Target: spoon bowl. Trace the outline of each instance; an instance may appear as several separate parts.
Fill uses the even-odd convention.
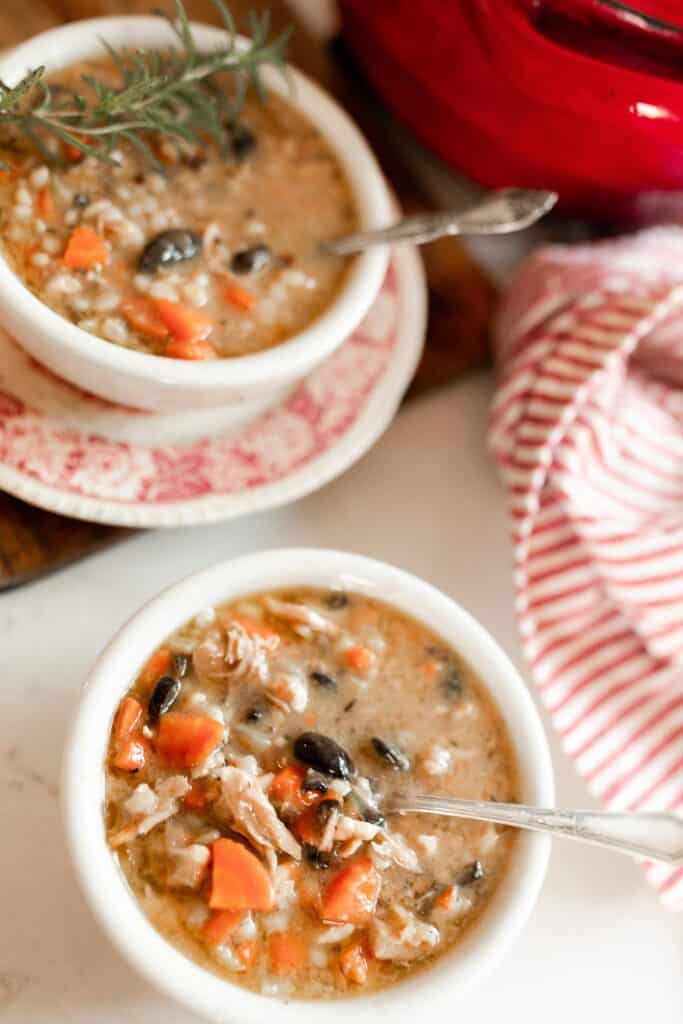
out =
[[[464,210],[419,214],[407,217],[385,228],[359,232],[340,238],[321,243],[321,248],[329,254],[341,256],[359,253],[379,244],[403,242],[419,245],[427,243],[444,236],[508,234],[522,230],[534,224],[551,210],[559,199],[556,192],[511,187],[488,193],[474,205]]]

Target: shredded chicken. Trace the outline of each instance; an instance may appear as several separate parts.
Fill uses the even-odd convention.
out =
[[[435,926],[419,920],[414,914],[399,905],[392,907],[385,918],[374,918],[370,926],[370,943],[374,956],[381,960],[409,961],[422,955],[440,942],[440,932]]]
[[[340,631],[338,626],[313,609],[305,605],[288,602],[269,596],[265,601],[266,606],[272,614],[286,621],[294,631],[306,639],[318,634],[334,637],[338,635]]]
[[[226,760],[224,750],[219,746],[200,764],[191,769],[190,776],[194,779],[210,777],[217,777]]]
[[[269,674],[268,658],[279,642],[276,637],[270,638],[248,633],[240,623],[232,622],[226,626],[216,626],[209,629],[195,649],[193,655],[194,666],[200,678],[213,681],[234,682],[249,678],[265,683]]]
[[[110,847],[115,848],[131,841],[140,836],[148,834],[153,828],[175,815],[179,809],[179,800],[190,790],[190,785],[185,777],[178,775],[169,777],[159,782],[154,792],[145,784],[139,785],[125,803],[123,808],[134,818],[131,822],[109,837]]]
[[[299,844],[279,818],[274,808],[255,777],[236,767],[224,767],[219,774],[221,790],[215,809],[218,814],[226,817],[233,828],[243,834],[264,850],[279,849],[298,860],[301,858],[301,849]]]
[[[352,838],[342,843],[338,850],[340,858],[347,858],[353,856],[360,848],[363,844],[363,840],[358,838]]]
[[[386,869],[392,862],[409,871],[417,873],[422,871],[419,859],[414,849],[410,847],[404,838],[400,833],[391,833],[384,831],[379,837],[372,842],[372,848],[373,858],[380,869]]]
[[[328,808],[327,817],[322,832],[318,847],[320,851],[327,852],[331,850],[335,840],[336,828],[341,816],[341,811],[339,806],[332,803],[321,805]]]
[[[344,924],[342,925],[335,925],[324,928],[318,935],[315,941],[319,944],[335,944],[343,941],[350,937],[356,929],[356,924]]]
[[[265,686],[265,695],[273,703],[287,711],[303,712],[308,704],[308,685],[304,674],[299,670],[291,670],[278,672],[272,676]]]
[[[196,889],[202,882],[206,873],[210,857],[210,852],[207,846],[199,844],[194,844],[175,850],[170,860],[171,866],[167,876],[167,882],[169,886]]]

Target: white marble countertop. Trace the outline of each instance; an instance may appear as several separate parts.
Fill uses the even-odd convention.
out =
[[[7,1024],[121,1024],[190,1024],[191,1018],[141,981],[116,954],[93,921],[72,878],[62,837],[58,800],[60,749],[79,687],[99,649],[133,610],[167,583],[213,561],[268,546],[300,544],[345,548],[392,561],[431,580],[478,615],[517,662],[521,660],[512,612],[510,558],[502,497],[485,445],[486,412],[491,389],[489,377],[482,375],[408,407],[376,448],[340,480],[294,506],[226,525],[143,535],[42,582],[0,597],[1,672],[0,697],[0,771],[1,813],[0,1018]],[[683,920],[662,910],[630,861],[605,852],[557,841],[541,902],[516,947],[476,994],[464,997],[453,1017],[491,1024],[503,1015],[532,1024],[617,1021],[621,1024],[672,1024],[683,1019]],[[583,787],[553,741],[559,800],[567,806],[587,803]]]

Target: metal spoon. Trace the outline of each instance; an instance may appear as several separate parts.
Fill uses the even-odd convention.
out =
[[[427,813],[486,821],[575,839],[635,856],[662,862],[676,866],[683,864],[683,818],[670,813],[657,812],[639,813],[576,811],[537,808],[516,804],[466,800],[437,796],[414,796],[407,794],[392,797],[384,807],[387,814]]]
[[[506,188],[488,193],[475,205],[463,210],[421,214],[407,217],[388,227],[353,234],[321,243],[321,249],[333,255],[347,255],[363,251],[373,245],[403,241],[421,245],[443,236],[454,235],[483,235],[512,233],[531,226],[553,208],[558,198],[557,192],[517,188]]]

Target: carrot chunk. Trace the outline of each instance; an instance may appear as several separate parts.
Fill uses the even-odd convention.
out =
[[[443,663],[433,659],[426,662],[423,667],[423,673],[426,679],[432,679],[443,667]]]
[[[86,226],[78,226],[74,230],[68,240],[63,257],[63,262],[66,267],[77,270],[88,270],[100,265],[106,265],[109,255],[109,249],[104,238],[91,228]]]
[[[183,803],[186,808],[190,810],[201,810],[207,805],[207,796],[204,790],[195,784],[185,795],[183,799]]]
[[[221,742],[223,735],[223,724],[208,716],[170,712],[161,716],[156,744],[156,748],[160,758],[167,765],[181,769],[193,767],[204,761]]]
[[[121,303],[120,312],[129,325],[142,336],[149,339],[163,341],[169,337],[169,329],[157,313],[153,304],[145,298],[130,298]]]
[[[144,744],[136,740],[128,739],[120,744],[112,762],[114,767],[124,771],[137,771],[144,767],[146,760],[146,752]]]
[[[275,931],[269,934],[268,949],[271,969],[274,974],[280,977],[287,977],[301,970],[307,961],[307,942],[302,932],[288,931]]]
[[[244,288],[235,282],[229,281],[224,290],[224,297],[231,305],[240,310],[246,312],[250,311],[253,307],[255,302],[254,296]]]
[[[274,899],[273,887],[269,873],[257,857],[243,845],[233,840],[222,838],[212,843],[212,873],[209,905],[212,909],[235,910],[272,910]]]
[[[317,846],[321,838],[321,823],[317,813],[318,807],[310,807],[298,816],[291,826],[294,833],[301,842],[310,845]]]
[[[125,697],[120,704],[116,716],[114,726],[114,735],[117,742],[121,742],[130,739],[141,721],[143,710],[142,705],[135,699],[131,697]]]
[[[292,825],[292,830],[300,841],[307,844],[316,846],[320,843],[329,815],[325,811],[324,805],[328,804],[328,810],[336,804],[336,800],[322,794],[317,793],[312,796],[315,802],[296,818]]]
[[[225,943],[229,937],[243,921],[247,912],[243,910],[215,910],[210,915],[203,929],[203,936],[209,945],[219,946]]]
[[[344,948],[339,955],[339,966],[342,973],[347,980],[357,985],[362,985],[366,983],[368,975],[368,959],[367,952],[364,945],[360,943],[352,943]]]
[[[173,657],[171,651],[167,648],[160,648],[152,654],[139,674],[138,681],[142,687],[146,689],[154,686],[161,676],[168,674],[171,670]]]
[[[42,220],[47,221],[51,220],[54,215],[54,203],[52,193],[49,187],[43,187],[38,193],[36,197],[36,208],[39,215]]]
[[[347,666],[353,670],[363,673],[367,672],[373,667],[376,657],[373,651],[366,647],[359,645],[348,647],[343,653],[343,656]]]
[[[217,353],[211,344],[206,341],[194,341],[179,339],[174,339],[168,342],[164,350],[163,355],[169,358],[182,359],[192,361],[202,361],[211,360],[217,358]]]
[[[288,765],[279,771],[273,779],[269,788],[269,797],[286,810],[293,811],[300,811],[317,803],[322,799],[322,794],[312,791],[306,791],[301,789],[307,773],[305,767],[298,765]]]
[[[66,160],[71,163],[79,163],[84,159],[85,155],[83,151],[79,147],[68,141],[62,141],[62,151]],[[77,135],[74,136],[81,141],[86,141]]]
[[[365,924],[369,921],[375,910],[381,886],[381,879],[370,858],[366,856],[361,856],[347,865],[334,876],[325,889],[321,902],[320,915],[323,920],[335,923]]]
[[[241,963],[247,968],[253,966],[257,959],[259,947],[256,940],[250,940],[236,945],[234,950],[235,954]]]
[[[201,341],[208,337],[213,328],[213,323],[207,315],[200,311],[176,302],[165,299],[157,299],[155,303],[159,316],[170,332],[175,338],[181,341],[192,342]]]

